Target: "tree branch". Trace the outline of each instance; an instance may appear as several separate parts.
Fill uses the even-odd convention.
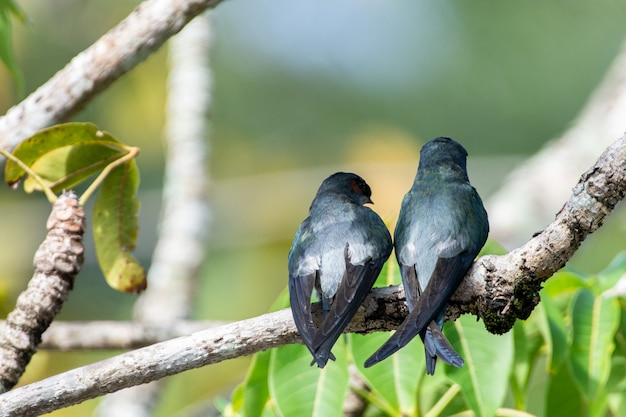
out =
[[[53,322],[43,335],[38,350],[75,351],[82,350],[124,350],[135,349],[187,335],[199,331],[220,326],[227,324],[228,322],[207,320],[197,321],[180,320],[167,325],[136,322],[108,321],[95,321],[81,322],[57,321]],[[5,321],[0,321],[0,327],[5,325]]]
[[[626,135],[609,147],[600,157],[595,165],[582,175],[570,198],[549,226],[523,246],[503,256],[482,256],[473,266],[448,306],[448,319],[454,319],[463,313],[470,313],[482,318],[488,331],[501,334],[509,330],[516,319],[526,319],[539,301],[538,293],[542,283],[565,264],[586,237],[601,226],[604,220],[626,193]],[[207,330],[150,346],[80,368],[14,390],[0,396],[0,400],[6,415],[32,416],[48,412],[135,385],[145,383],[188,370],[287,344],[300,342],[289,309],[276,312]],[[406,315],[403,290],[397,286],[373,289],[346,330],[361,333],[395,329]],[[317,321],[321,318],[320,305],[314,305]]]
[[[74,280],[81,269],[84,257],[83,236],[85,225],[83,208],[79,205],[76,194],[65,191],[54,203],[46,225],[48,232],[45,239],[39,247],[34,258],[34,274],[27,287],[18,297],[15,309],[10,313],[0,329],[0,392],[8,391],[17,383],[41,341],[42,334],[59,312],[73,286]]]
[[[128,387],[145,383],[188,370],[296,342],[300,340],[289,308],[280,311],[202,331],[126,353],[54,376],[26,386],[15,389],[0,396],[2,416],[34,416],[49,412]],[[406,313],[401,290],[396,287],[377,289],[370,296],[349,327],[349,331],[368,332],[395,328]],[[315,305],[316,320],[321,320],[321,308]]]
[[[626,135],[606,149],[594,166],[583,174],[574,188],[572,194],[551,224],[525,244],[503,256],[484,256],[476,261],[448,306],[448,319],[454,319],[464,313],[470,313],[484,319],[486,329],[493,333],[500,334],[510,330],[516,319],[526,319],[538,303],[541,284],[565,265],[586,237],[600,227],[606,217],[623,198],[626,192]]]
[[[49,80],[20,103],[10,109],[0,120],[0,148],[11,149],[23,140],[41,129],[63,121],[76,113],[95,96],[162,46],[165,41],[179,31],[192,19],[206,9],[215,7],[222,0],[145,0],[131,14],[84,51],[75,57]]]

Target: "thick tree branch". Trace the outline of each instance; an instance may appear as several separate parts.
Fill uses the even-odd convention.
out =
[[[116,356],[112,358],[69,371],[23,387],[15,389],[0,396],[0,414],[4,416],[34,416],[49,412],[128,387],[142,384],[191,369],[254,353],[287,344],[299,342],[299,338],[289,309],[280,311],[206,330]],[[376,289],[370,296],[349,327],[349,331],[368,332],[395,328],[406,313],[401,292],[397,287]],[[321,319],[321,308],[316,308],[317,319]]]
[[[543,282],[565,265],[586,237],[600,227],[607,216],[624,197],[626,190],[626,135],[606,149],[593,167],[583,174],[573,189],[573,193],[550,225],[522,246],[503,256],[484,256],[477,261],[456,293],[448,309],[448,318],[454,319],[463,313],[469,312],[483,319],[487,329],[491,332],[500,334],[509,331],[516,319],[526,319],[539,301],[539,291]]]
[[[145,0],[129,16],[104,35],[90,47],[75,57],[48,81],[20,103],[9,110],[0,120],[0,148],[10,149],[39,130],[65,120],[77,112],[96,95],[161,47],[167,39],[178,32],[192,19],[206,9],[215,7],[222,0]]]
[[[453,319],[464,313],[470,313],[482,317],[488,330],[497,333],[508,332],[516,319],[526,319],[539,301],[538,292],[543,282],[564,265],[587,236],[601,226],[605,218],[626,193],[626,135],[614,143],[602,154],[595,165],[582,175],[570,198],[549,226],[523,246],[503,256],[482,256],[473,266],[448,307],[448,318]],[[136,350],[19,388],[0,396],[3,415],[16,416],[36,415],[74,404],[131,386],[148,382],[194,368],[299,341],[290,310],[281,311],[203,331]],[[364,333],[395,329],[406,315],[403,291],[397,286],[373,289],[346,331]],[[320,309],[317,305],[315,311],[319,321]]]

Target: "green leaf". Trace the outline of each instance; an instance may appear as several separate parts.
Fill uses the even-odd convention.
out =
[[[478,257],[489,254],[494,255],[503,255],[509,252],[500,244],[496,241],[492,239],[488,239],[478,255]]]
[[[448,337],[453,346],[460,346],[459,353],[465,361],[463,368],[445,367],[445,371],[449,378],[461,386],[463,394],[468,404],[478,417],[491,417],[495,415],[497,409],[503,404],[513,363],[513,337],[510,332],[503,335],[494,335],[487,332],[482,323],[477,322],[472,316],[462,316],[449,328]]]
[[[18,145],[13,151],[13,155],[20,160],[42,178],[46,184],[56,192],[71,188],[102,169],[114,160],[118,159],[128,152],[124,145],[105,132],[99,130],[93,123],[65,123],[41,130]],[[8,160],[5,167],[5,178],[8,185],[14,185],[27,173],[14,161]],[[27,192],[41,189],[40,185],[29,176],[24,183],[24,187]]]
[[[395,259],[389,258],[385,263],[382,268],[380,273],[373,287],[384,287],[401,283],[401,277],[398,266]]]
[[[575,292],[581,288],[588,288],[590,284],[586,278],[580,275],[570,271],[560,270],[544,283],[543,292],[548,294],[550,297],[554,298],[561,295]]]
[[[540,328],[544,336],[548,352],[547,357],[546,368],[547,372],[551,374],[556,372],[564,362],[567,356],[569,349],[568,333],[564,318],[564,314],[549,295],[542,291],[541,296],[542,303],[537,307],[538,316],[541,323]]]
[[[545,392],[545,416],[556,417],[586,417],[588,414],[584,403],[577,388],[567,366],[561,366],[558,370],[552,377],[548,379],[548,386]]]
[[[21,91],[23,87],[23,80],[22,75],[17,65],[12,45],[12,35],[11,14],[12,14],[24,22],[25,17],[23,13],[12,0],[2,0],[0,3],[0,60],[2,60]]]
[[[232,402],[233,411],[237,412],[246,417],[262,417],[268,414],[268,406],[270,399],[268,381],[271,351],[264,351],[254,355],[253,359],[244,382],[234,391]]]
[[[273,312],[286,308],[290,308],[290,302],[288,289],[286,286],[276,298],[270,307],[270,311]]]
[[[587,401],[592,402],[599,397],[605,386],[610,374],[611,364],[611,357],[615,347],[614,338],[619,325],[620,317],[620,308],[618,302],[615,298],[607,298],[595,295],[590,290],[581,289],[573,300],[572,311],[572,338],[569,361],[574,379],[582,395]]]
[[[414,415],[417,407],[417,392],[419,380],[425,373],[424,353],[421,341],[418,336],[406,346],[385,360],[369,368],[364,368],[363,364],[367,358],[381,346],[391,335],[387,332],[366,335],[350,334],[349,344],[351,353],[358,370],[376,395],[371,399],[376,406],[390,415]]]
[[[102,183],[94,205],[93,218],[94,242],[98,261],[107,282],[111,287],[120,291],[134,293],[144,290],[147,286],[146,275],[143,268],[130,252],[135,246],[137,237],[139,201],[136,197],[139,181],[139,173],[134,158],[112,170]]]
[[[600,293],[612,288],[613,288],[624,275],[626,271],[626,252],[620,252],[603,271],[600,272],[597,277],[597,281],[593,288],[596,293]]]
[[[343,416],[342,408],[348,389],[348,363],[345,343],[341,337],[332,349],[337,359],[335,362],[329,361],[327,365],[322,369],[310,365],[312,358],[307,348],[301,344],[286,345],[271,351],[269,374],[269,387],[271,396],[281,416],[339,417]]]
[[[532,363],[529,357],[529,349],[527,341],[527,337],[524,324],[520,321],[516,321],[513,327],[514,353],[513,371],[511,375],[512,381],[512,389],[515,399],[517,407],[526,405],[526,389]]]
[[[82,144],[69,147],[60,148],[47,154],[45,158],[41,158],[37,161],[31,167],[56,194],[65,189],[70,189],[101,170],[107,165],[123,156],[127,152],[121,149],[99,144]],[[29,193],[35,190],[41,190],[41,186],[33,179],[29,177],[24,182],[25,191]]]
[[[608,406],[611,411],[611,416],[616,417],[626,417],[626,380],[623,375],[626,375],[626,358],[621,354],[616,353],[613,357],[611,374],[607,384],[608,392],[607,398]]]

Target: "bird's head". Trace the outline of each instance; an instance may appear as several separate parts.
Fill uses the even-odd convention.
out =
[[[371,189],[364,179],[353,173],[337,172],[324,180],[318,191],[317,196],[332,194],[338,194],[347,197],[353,202],[360,205],[363,205],[368,203],[373,204],[371,197]]]
[[[420,159],[418,171],[428,172],[430,174],[440,175],[443,177],[452,176],[467,180],[466,166],[467,156],[467,152],[463,146],[451,138],[445,137],[438,137],[428,142],[422,146],[420,153]]]

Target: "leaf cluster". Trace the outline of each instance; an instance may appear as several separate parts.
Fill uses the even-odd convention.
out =
[[[626,327],[619,295],[612,292],[626,271],[626,254],[622,254],[604,271],[594,276],[584,276],[564,269],[549,279],[541,293],[542,302],[527,321],[517,321],[512,331],[503,335],[493,335],[471,316],[466,315],[445,326],[445,334],[466,362],[461,369],[439,363],[434,377],[426,376],[423,348],[418,338],[388,359],[371,368],[363,368],[363,361],[389,337],[386,333],[364,335],[348,334],[332,350],[338,360],[321,369],[309,366],[310,354],[303,345],[290,345],[255,355],[245,379],[235,390],[230,401],[217,401],[224,416],[266,417],[299,415],[316,416],[342,416],[346,395],[351,390],[360,396],[367,406],[365,416],[551,416],[625,416],[626,385],[623,380],[626,363]],[[395,265],[384,270],[379,281],[400,281]],[[355,377],[365,383],[360,386],[353,383]],[[284,307],[284,297],[277,307]]]
[[[56,194],[85,182],[96,176],[80,198],[81,206],[100,187],[93,207],[93,230],[96,255],[100,266],[108,283],[112,288],[125,292],[139,292],[146,288],[146,275],[143,268],[131,253],[137,241],[139,202],[136,195],[139,183],[139,173],[135,158],[138,153],[138,148],[129,147],[90,123],[66,123],[44,129],[22,142],[9,154],[3,151],[8,160],[5,167],[5,182],[15,188],[22,180],[25,192],[43,191],[52,203],[56,198]]]

